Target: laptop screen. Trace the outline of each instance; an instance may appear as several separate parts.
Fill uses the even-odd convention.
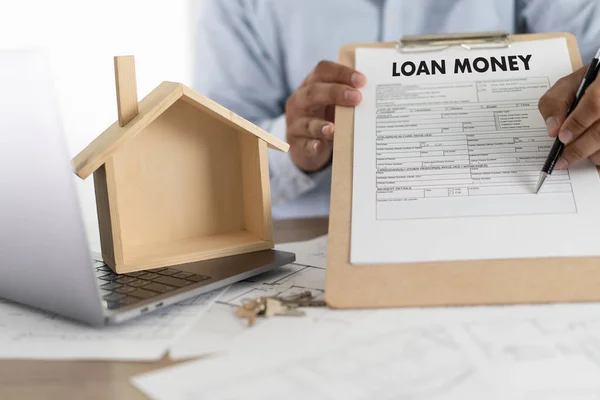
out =
[[[36,50],[0,51],[0,144],[0,297],[91,322],[101,319],[102,309],[96,285],[69,157],[61,124],[49,65],[43,52]]]

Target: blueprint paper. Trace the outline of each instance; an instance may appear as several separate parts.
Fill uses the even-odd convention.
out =
[[[200,321],[172,346],[169,353],[171,359],[180,360],[228,350],[239,339],[261,325],[268,323],[274,332],[278,331],[278,324],[285,325],[288,321],[284,319],[274,318],[267,320],[259,318],[253,328],[249,329],[246,320],[236,316],[236,310],[244,300],[265,296],[289,296],[308,290],[318,299],[322,299],[324,294],[325,269],[317,267],[291,264],[276,269],[248,280],[232,285],[229,289],[203,317]]]
[[[419,310],[391,310],[375,311],[358,323],[350,313],[337,318],[352,325],[352,331],[341,331],[336,338],[327,338],[310,349],[302,348],[295,353],[280,353],[270,348],[269,338],[253,342],[254,351],[231,351],[228,355],[209,358],[132,378],[132,383],[152,399],[209,399],[213,400],[252,399],[351,399],[360,400],[381,399],[466,400],[470,399],[567,400],[598,400],[600,393],[600,305],[561,305],[557,306],[492,307]],[[298,336],[290,340],[289,347],[297,345]]]
[[[95,328],[67,320],[53,314],[39,311],[0,299],[0,359],[62,359],[97,360],[157,360],[162,358],[174,340],[194,323],[228,288],[204,294],[120,325]]]
[[[471,399],[564,400],[600,400],[600,304],[569,304],[356,310],[308,309],[305,318],[277,317],[258,320],[254,328],[247,328],[245,321],[234,316],[235,308],[243,298],[311,286],[311,290],[323,290],[325,279],[325,269],[292,265],[234,286],[202,320],[196,332],[180,350],[180,354],[205,355],[219,349],[220,353],[183,365],[135,377],[131,382],[152,399],[209,399],[213,400],[252,399],[305,399],[310,396],[320,399],[356,399],[467,400]],[[315,250],[305,242],[292,245],[310,252]],[[210,345],[193,348],[194,337],[197,344],[209,338]]]
[[[241,305],[244,300],[258,297],[279,295],[286,296],[296,294],[309,289],[315,297],[321,300],[324,296],[325,272],[327,245],[327,236],[322,236],[312,240],[278,245],[277,249],[294,252],[296,256],[296,262],[276,269],[231,286],[225,295],[221,297],[209,311],[181,338],[171,347],[169,354],[171,359],[178,360],[197,357],[216,352],[226,351],[244,336],[250,333],[255,328],[264,324],[270,324],[269,332],[276,332],[280,329],[284,329],[287,324],[295,324],[299,322],[278,318],[267,321],[259,317],[253,329],[248,329],[246,320],[239,318],[235,315],[236,308]],[[323,310],[309,310],[309,319],[320,314]]]

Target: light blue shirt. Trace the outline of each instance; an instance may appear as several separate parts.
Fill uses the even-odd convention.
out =
[[[502,30],[514,33],[547,32],[563,31],[572,33],[577,37],[584,62],[589,62],[600,45],[600,0],[204,0],[202,11],[196,23],[194,88],[285,141],[286,133],[285,102],[320,60],[337,61],[339,48],[345,43],[395,41],[404,35],[434,33],[449,33]],[[295,167],[288,154],[269,150],[269,164],[274,219],[328,215],[331,178],[331,167],[309,175]]]

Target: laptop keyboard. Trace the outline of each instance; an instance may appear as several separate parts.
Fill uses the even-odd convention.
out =
[[[138,302],[192,285],[212,278],[212,277],[205,275],[191,273],[171,268],[161,268],[123,274],[116,274],[107,266],[101,263],[96,263],[96,275],[104,301],[106,301],[108,309],[113,310],[122,307],[134,304]]]

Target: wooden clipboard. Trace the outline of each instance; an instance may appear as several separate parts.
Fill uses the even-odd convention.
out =
[[[369,308],[501,304],[574,302],[600,301],[600,258],[565,258],[521,259],[364,265],[351,265],[350,258],[353,170],[354,108],[338,107],[336,111],[336,137],[334,146],[326,287],[326,301],[332,308]],[[339,62],[353,68],[355,64],[355,49],[361,47],[383,48],[401,46],[417,46],[426,43],[441,46],[467,43],[465,47],[482,43],[491,43],[495,37],[502,41],[534,41],[564,37],[567,41],[573,70],[580,69],[582,63],[576,39],[572,34],[563,33],[513,35],[493,33],[481,34],[410,37],[398,43],[363,44],[347,45],[340,50]]]

